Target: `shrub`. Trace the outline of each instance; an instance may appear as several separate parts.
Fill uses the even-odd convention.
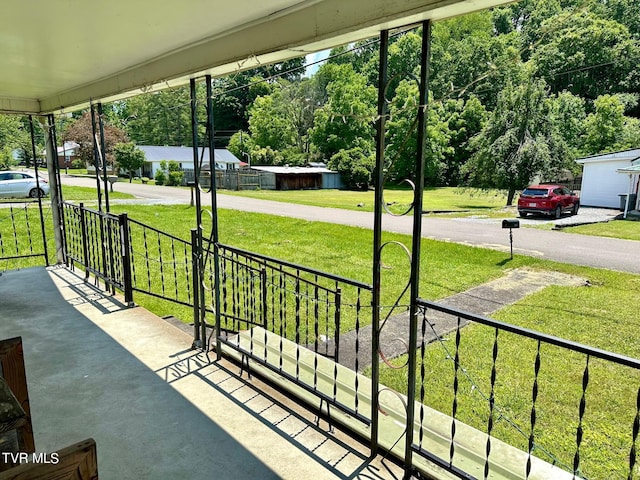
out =
[[[154,180],[155,178],[155,184],[158,185],[164,185],[165,181],[167,180],[165,172],[162,170],[158,170],[155,175]]]
[[[340,173],[342,180],[347,188],[351,189],[366,190],[371,182],[371,177],[375,164],[375,160],[371,155],[367,155],[360,146],[349,150],[344,150],[334,155],[329,162],[328,167]]]
[[[171,171],[171,169],[168,173],[167,185],[172,186],[178,186],[182,184],[184,177],[184,172],[182,171]]]
[[[86,168],[86,164],[85,164],[84,160],[80,159],[74,159],[71,163],[71,168],[76,169],[82,169]]]

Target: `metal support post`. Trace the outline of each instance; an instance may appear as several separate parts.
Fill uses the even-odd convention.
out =
[[[50,191],[50,195],[52,206],[52,216],[54,231],[54,237],[56,252],[56,263],[66,263],[67,259],[66,252],[66,236],[64,220],[63,200],[59,165],[56,146],[57,146],[55,119],[53,115],[48,115],[46,123],[41,117],[41,124],[45,131],[46,154],[49,177]]]
[[[100,148],[102,164],[104,189],[105,201],[106,212],[110,212],[109,192],[108,169],[106,154],[104,131],[103,115],[102,104],[98,102],[97,106],[98,118],[98,122],[100,138]]]
[[[95,112],[95,108],[93,103],[91,103],[90,109],[92,128],[92,139],[94,154],[94,165],[95,171],[96,183],[98,202],[98,211],[102,212],[102,196],[100,180],[99,175],[99,168],[98,147],[96,139],[96,131]]]
[[[216,349],[218,361],[221,357],[221,345],[220,336],[221,332],[220,297],[220,271],[218,247],[219,238],[218,229],[218,213],[217,209],[215,156],[213,102],[212,79],[210,75],[205,75],[206,84],[207,106],[207,116],[209,156],[209,162],[211,175],[210,180],[211,206],[212,212],[211,241],[214,251],[214,294]]]
[[[509,229],[510,247],[510,259],[513,260],[513,237],[512,228]]]
[[[199,265],[200,261],[199,257],[198,236],[198,229],[194,227],[191,231],[192,268],[192,279],[193,287],[194,309],[193,313],[194,327],[194,339],[192,344],[192,348],[202,348],[202,342],[200,336],[200,280]]]
[[[420,68],[420,81],[418,123],[418,138],[415,170],[414,215],[412,245],[410,293],[410,319],[408,373],[408,380],[407,397],[408,401],[406,434],[405,443],[405,478],[410,478],[413,472],[412,461],[413,428],[415,416],[414,400],[416,395],[417,349],[417,332],[419,285],[421,242],[423,189],[424,190],[426,114],[428,99],[429,67],[431,40],[431,20],[422,23],[422,44]]]
[[[108,168],[106,156],[104,133],[103,115],[102,104],[98,103],[97,105],[98,121],[100,145],[99,150],[102,167],[104,188],[105,204],[107,215],[110,211],[108,177]],[[106,221],[106,238],[107,242],[106,249],[109,255],[108,261],[109,265],[105,265],[105,275],[108,275],[106,266],[110,267],[109,277],[111,281],[115,280],[115,263],[113,257],[114,252],[111,228],[112,223],[106,216],[103,221]],[[112,294],[116,294],[115,286],[112,282],[110,286],[110,290]]]
[[[43,246],[45,261],[46,265],[49,266],[47,247],[46,232],[43,213],[42,210],[42,197],[40,194],[40,184],[38,170],[38,163],[37,159],[35,138],[33,122],[33,117],[29,114],[29,119],[30,131],[32,147],[32,154],[34,161],[34,165],[36,180],[36,187],[38,191],[38,196],[37,194],[39,208],[39,212],[42,236],[43,240]]]
[[[385,88],[387,81],[388,49],[388,41],[389,35],[387,30],[380,32],[380,46],[378,88],[378,114],[376,140],[376,164],[374,172],[375,199],[374,222],[373,255],[372,330],[372,348],[371,371],[372,384],[371,399],[371,449],[373,455],[378,451],[379,405],[379,358],[381,287],[382,220],[383,202],[384,170],[385,129],[387,106],[385,95]]]
[[[132,265],[129,231],[128,215],[125,213],[118,215],[119,226],[120,230],[122,266],[123,272],[125,302],[130,307],[134,306],[133,297]]]
[[[194,271],[194,276],[197,281],[197,288],[195,284],[194,296],[198,295],[199,302],[193,307],[197,309],[198,322],[202,330],[201,337],[201,347],[206,349],[206,332],[204,298],[204,275],[203,238],[200,177],[201,169],[198,152],[198,133],[197,110],[196,83],[194,79],[190,79],[190,86],[191,114],[191,120],[193,151],[195,182],[196,222],[196,239],[195,246],[197,250],[197,277]]]
[[[80,217],[81,235],[83,258],[83,264],[85,272],[85,276],[84,280],[86,281],[89,276],[89,255],[88,236],[86,218],[85,208],[83,203],[80,203],[79,206]]]
[[[96,110],[94,105],[92,102],[91,107],[92,133],[93,135],[94,159],[94,163],[98,203],[98,211],[102,214],[102,195],[101,182],[99,172],[101,167],[96,122]],[[102,260],[102,266],[105,277],[104,281],[106,290],[110,290],[109,282],[106,278],[107,276],[107,258],[105,240],[104,216],[99,214],[100,243]]]

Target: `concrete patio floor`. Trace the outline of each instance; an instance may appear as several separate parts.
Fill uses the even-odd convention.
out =
[[[0,277],[0,338],[22,336],[36,448],[38,452],[51,452],[90,437],[96,439],[100,479],[195,479],[340,478],[394,479],[403,477],[401,469],[391,462],[380,458],[369,459],[369,449],[340,432],[330,434],[324,421],[317,427],[312,414],[255,379],[240,378],[238,366],[224,360],[215,363],[202,352],[190,350],[191,335],[139,307],[127,308],[118,296],[110,296],[64,267],[4,271]]]

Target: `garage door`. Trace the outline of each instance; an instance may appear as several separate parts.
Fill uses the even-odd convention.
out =
[[[581,191],[581,204],[584,206],[619,208],[620,202],[618,194],[626,194],[628,187],[628,176],[616,172],[617,169],[629,166],[629,162],[625,160],[621,161],[614,161],[587,163],[584,164],[583,177]]]

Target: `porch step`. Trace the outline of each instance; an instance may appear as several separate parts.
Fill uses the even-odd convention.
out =
[[[255,327],[228,339],[229,345],[223,345],[223,353],[241,362],[248,363],[250,369],[269,379],[315,409],[322,408],[320,397],[309,391],[309,389],[326,396],[369,419],[372,411],[371,399],[372,383],[369,378],[293,342],[260,327]],[[379,389],[380,414],[379,419],[379,444],[399,459],[404,459],[404,437],[407,397],[380,384]],[[422,428],[423,448],[442,459],[449,459],[452,417],[424,406],[424,422],[420,423],[420,403],[414,402],[413,406],[415,410],[414,439],[418,439]],[[483,478],[487,434],[460,422],[456,422],[454,466],[477,478]],[[499,440],[491,438],[490,472],[489,479],[524,479],[528,454]],[[571,474],[533,456],[530,479],[547,480],[551,479],[568,480],[574,478]],[[370,427],[357,418],[332,406],[330,410],[330,418],[365,438],[371,438]],[[414,453],[414,466],[431,478],[447,479],[456,477]],[[299,384],[289,381],[284,375],[294,377]],[[274,371],[258,362],[264,362],[279,372]]]

